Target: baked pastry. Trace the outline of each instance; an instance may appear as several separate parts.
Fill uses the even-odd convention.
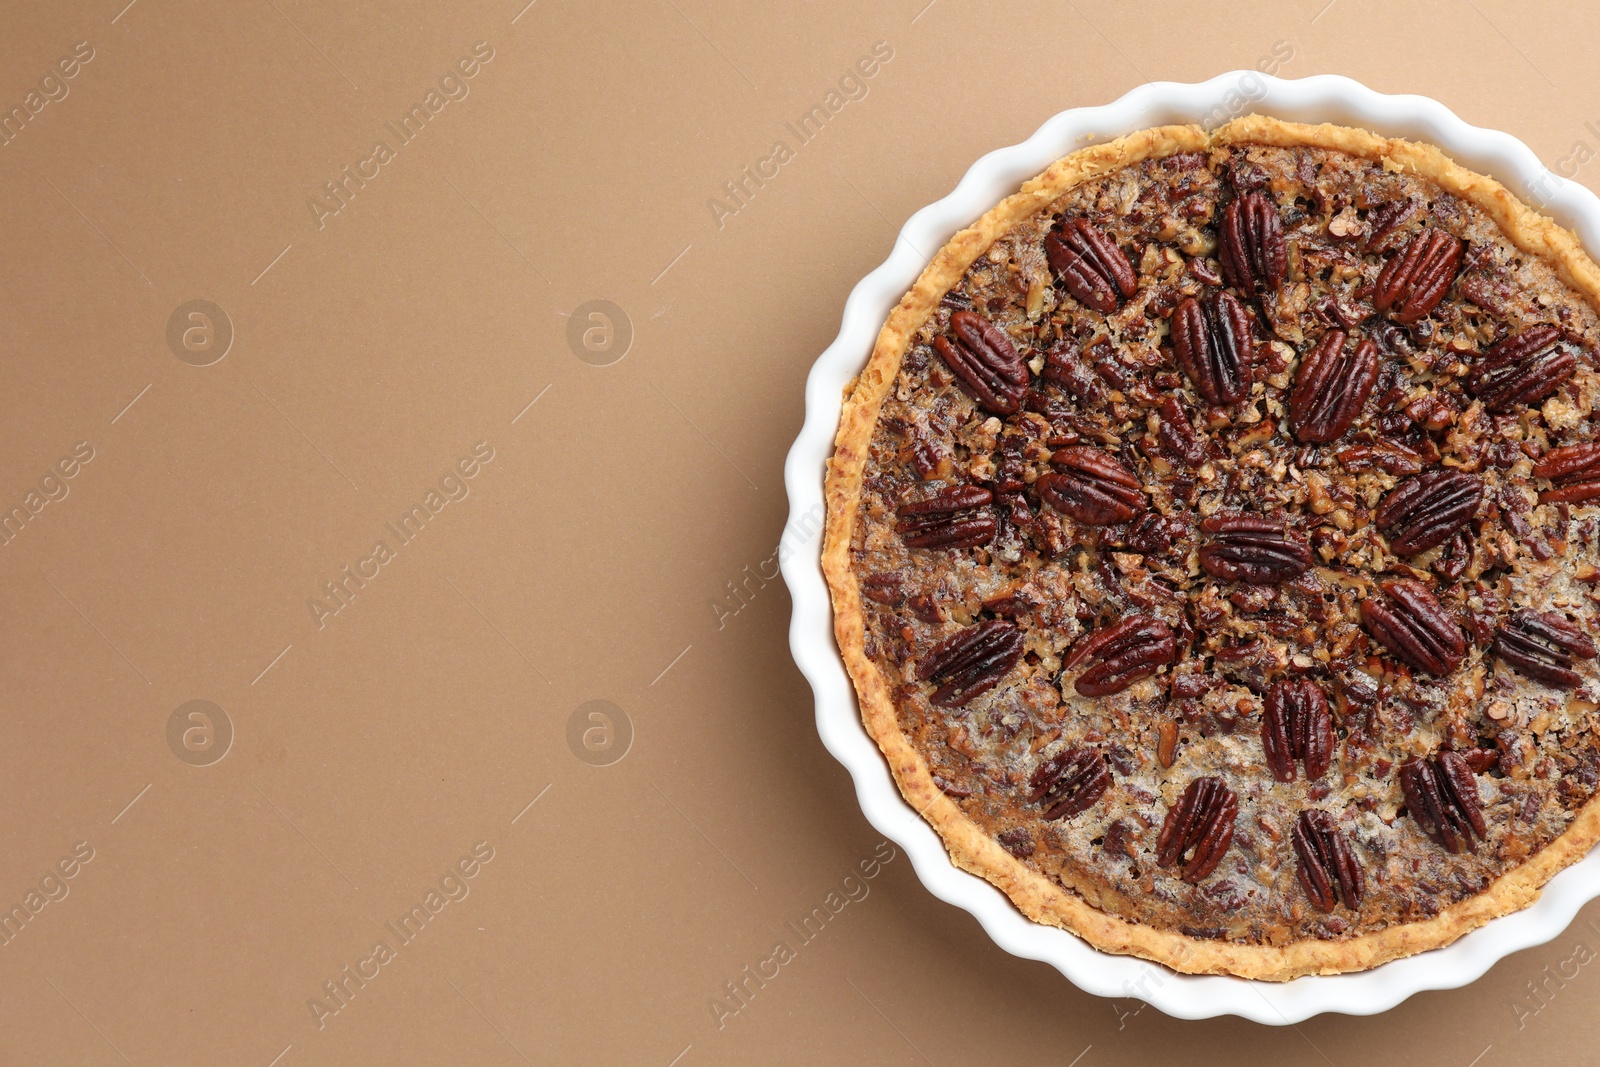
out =
[[[1600,444],[1595,439],[1600,273],[1570,233],[1432,147],[1353,129],[1248,116],[1211,131],[1184,125],[1147,130],[1066,156],[947,243],[894,310],[847,398],[828,477],[824,566],[834,601],[837,638],[868,726],[905,796],[940,833],[955,863],[1000,887],[1030,919],[1070,929],[1104,951],[1135,954],[1183,971],[1276,980],[1361,969],[1439,945],[1533,900],[1552,874],[1585,855],[1600,833],[1600,666],[1590,634],[1600,611]]]

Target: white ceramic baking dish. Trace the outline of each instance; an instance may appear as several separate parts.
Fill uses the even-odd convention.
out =
[[[1370,1014],[1387,1010],[1418,991],[1465,986],[1509,953],[1549,941],[1565,929],[1583,904],[1600,894],[1600,849],[1555,877],[1532,906],[1489,923],[1449,946],[1350,975],[1304,977],[1285,983],[1264,983],[1229,977],[1182,975],[1132,957],[1104,954],[1063,930],[1032,923],[990,884],[953,866],[938,836],[900,796],[882,756],[860,721],[856,699],[833,639],[830,601],[818,560],[824,462],[830,456],[845,386],[863,367],[889,311],[920,274],[928,254],[1065,153],[1140,129],[1169,123],[1198,122],[1210,126],[1252,111],[1294,121],[1339,123],[1436,144],[1466,167],[1490,175],[1576,233],[1590,250],[1600,249],[1600,198],[1547,170],[1527,147],[1509,134],[1470,126],[1436,101],[1416,95],[1381,95],[1347,78],[1326,75],[1287,81],[1252,71],[1234,71],[1197,84],[1149,83],[1104,106],[1067,110],[1049,119],[1027,141],[989,153],[974,164],[951,194],[915,213],[903,227],[887,260],[858,283],[846,302],[839,335],[814,364],[807,380],[805,425],[787,456],[785,479],[790,502],[789,538],[804,539],[805,549],[779,554],[793,601],[790,640],[794,659],[814,688],[817,726],[824,744],[853,775],[860,804],[870,823],[903,847],[929,891],[973,914],[998,944],[1012,954],[1050,963],[1078,987],[1100,996],[1137,999],[1179,1018],[1205,1018],[1233,1013],[1266,1024],[1293,1024],[1323,1012]]]

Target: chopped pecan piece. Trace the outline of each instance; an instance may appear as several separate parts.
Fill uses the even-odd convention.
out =
[[[1484,494],[1484,480],[1477,475],[1441,467],[1415,476],[1401,483],[1385,497],[1373,514],[1373,519],[1388,539],[1391,551],[1400,556],[1412,556],[1443,544],[1467,525],[1477,511]]]
[[[1002,617],[1015,618],[1038,606],[1039,602],[1037,598],[1027,587],[1017,587],[1002,595],[982,602],[983,610]]]
[[[950,320],[951,337],[941,335],[934,338],[933,347],[983,409],[999,415],[1008,415],[1018,411],[1029,384],[1029,369],[1007,335],[990,321],[971,311],[962,310],[952,313]]]
[[[978,486],[960,485],[943,488],[926,500],[903,504],[897,510],[897,530],[906,546],[916,548],[962,548],[987,543],[995,533],[996,521],[988,506],[993,500],[992,491]]]
[[[1305,542],[1288,534],[1283,521],[1264,516],[1242,515],[1217,515],[1201,520],[1201,530],[1211,538],[1198,552],[1201,567],[1211,576],[1224,580],[1263,585],[1275,584],[1292,579],[1305,571],[1311,565],[1311,550]]]
[[[1417,199],[1408,198],[1383,202],[1373,208],[1367,220],[1371,231],[1364,246],[1369,253],[1380,253],[1386,250],[1395,234],[1415,216],[1421,205]]]
[[[1039,477],[1034,484],[1041,498],[1052,507],[1084,524],[1100,526],[1129,520],[1146,507],[1147,499],[1138,477],[1111,453],[1088,446],[1070,446],[1053,453],[1052,463],[1059,469]]]
[[[997,840],[1005,850],[1018,859],[1025,859],[1033,855],[1036,849],[1031,831],[1025,827],[1015,827],[1008,830],[1003,831],[997,835]]]
[[[1355,445],[1341,450],[1335,455],[1339,462],[1347,471],[1356,472],[1375,468],[1397,476],[1418,473],[1426,467],[1422,455],[1395,440],[1381,440],[1372,445]]]
[[[933,683],[936,687],[931,697],[932,703],[944,707],[959,707],[992,688],[1014,667],[1021,657],[1024,643],[1023,635],[1011,621],[992,619],[959,631],[937,644],[924,655],[918,673],[919,680]]]
[[[1081,303],[1105,315],[1117,310],[1120,299],[1131,297],[1137,289],[1137,277],[1126,255],[1100,228],[1083,218],[1070,217],[1063,219],[1057,231],[1045,238],[1044,245],[1047,259],[1069,292]]]
[[[1261,289],[1271,293],[1282,285],[1287,267],[1287,252],[1285,239],[1275,204],[1261,192],[1250,192],[1230,202],[1224,210],[1220,228],[1220,257],[1222,267],[1227,283],[1247,295]]]
[[[1329,812],[1321,809],[1311,809],[1301,813],[1290,836],[1299,862],[1298,877],[1314,907],[1323,912],[1331,912],[1339,902],[1352,911],[1358,910],[1365,889],[1364,874],[1345,835]]]
[[[1471,563],[1474,543],[1472,538],[1464,528],[1452,536],[1434,562],[1433,569],[1446,582],[1458,580]]]
[[[1330,764],[1335,738],[1333,725],[1326,694],[1320,686],[1308,679],[1278,681],[1269,688],[1264,698],[1261,734],[1267,764],[1274,778],[1285,783],[1296,779],[1296,761],[1303,762],[1307,779],[1315,781],[1325,774]]]
[[[1595,659],[1597,652],[1595,644],[1577,625],[1558,613],[1524,609],[1514,613],[1502,623],[1492,643],[1492,650],[1507,665],[1525,676],[1555,688],[1574,689],[1583,679],[1573,668],[1575,660]]]
[[[1380,583],[1386,597],[1363,600],[1360,608],[1363,621],[1376,639],[1412,668],[1438,675],[1446,674],[1458,667],[1466,652],[1466,639],[1460,625],[1421,582],[1411,579],[1397,579]]]
[[[1533,467],[1533,475],[1550,481],[1553,488],[1539,492],[1540,503],[1580,503],[1600,498],[1600,442],[1584,442],[1550,449]]]
[[[1182,879],[1194,885],[1213,872],[1231,844],[1238,810],[1236,795],[1218,777],[1202,777],[1191,781],[1175,806],[1169,809],[1157,842],[1157,863],[1164,868],[1183,863]]]
[[[1390,258],[1378,276],[1372,295],[1373,304],[1379,311],[1391,313],[1399,323],[1414,323],[1430,314],[1442,300],[1452,283],[1462,260],[1464,247],[1459,239],[1439,229],[1429,228],[1416,233],[1401,253]]]
[[[1131,860],[1135,857],[1130,839],[1135,840],[1143,834],[1127,820],[1117,818],[1105,831],[1102,848],[1104,854]]]
[[[1462,757],[1451,751],[1440,751],[1433,759],[1413,758],[1400,766],[1399,775],[1403,795],[1411,817],[1450,853],[1473,849],[1474,834],[1479,839],[1486,837],[1486,826],[1483,818],[1476,779],[1472,771]]]
[[[1161,722],[1158,727],[1157,760],[1163,768],[1169,768],[1173,765],[1178,737],[1178,723],[1170,718]]]
[[[875,602],[889,606],[897,606],[905,599],[901,589],[902,581],[901,575],[884,573],[872,573],[865,576],[860,583],[863,595]]]
[[[1129,552],[1146,555],[1153,555],[1169,552],[1177,541],[1184,539],[1189,529],[1184,520],[1174,517],[1164,517],[1156,512],[1147,512],[1130,525],[1122,546]]]
[[[1547,397],[1575,374],[1578,359],[1571,346],[1565,342],[1561,330],[1551,324],[1536,324],[1495,344],[1478,360],[1467,383],[1469,391],[1492,413],[1509,413]]]
[[[1377,347],[1371,339],[1361,341],[1352,349],[1346,350],[1347,335],[1341,330],[1329,330],[1302,358],[1288,401],[1291,429],[1296,439],[1303,443],[1324,444],[1334,442],[1347,431],[1361,412],[1377,381],[1379,366]]]
[[[1103,398],[1105,391],[1102,381],[1084,358],[1080,348],[1063,339],[1047,351],[1045,364],[1041,371],[1041,377],[1059,385],[1082,405],[1098,404]]]
[[[1055,755],[1039,766],[1030,777],[1029,784],[1032,789],[1028,802],[1044,807],[1043,818],[1050,820],[1073,817],[1092,807],[1106,792],[1112,781],[1107,761],[1099,751],[1089,747],[1073,747]]]
[[[1458,295],[1500,319],[1508,318],[1511,314],[1510,302],[1513,292],[1511,285],[1501,278],[1480,270],[1468,270],[1463,272],[1457,284]]]
[[[1212,405],[1235,404],[1249,395],[1255,352],[1249,316],[1242,302],[1229,291],[1212,293],[1204,302],[1191,296],[1178,305],[1171,318],[1171,337],[1174,356],[1203,399]]]
[[[927,623],[934,624],[941,622],[944,616],[937,599],[930,592],[924,592],[911,595],[905,600],[905,607],[913,616]]]
[[[1069,671],[1085,663],[1090,665],[1076,680],[1074,687],[1079,695],[1087,697],[1107,696],[1122,691],[1137,681],[1154,674],[1177,659],[1177,642],[1171,628],[1162,620],[1146,615],[1132,615],[1111,626],[1082,636],[1069,651],[1062,664]]]
[[[1156,436],[1163,450],[1182,461],[1190,469],[1198,468],[1206,458],[1207,444],[1195,430],[1187,412],[1176,396],[1168,394],[1159,407],[1159,428]]]

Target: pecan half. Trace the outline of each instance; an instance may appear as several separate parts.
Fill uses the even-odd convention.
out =
[[[992,619],[959,631],[937,644],[924,655],[918,673],[919,680],[934,683],[936,688],[931,697],[932,704],[944,707],[959,707],[992,688],[1014,667],[1021,657],[1024,643],[1023,635],[1011,621]]]
[[[906,546],[916,548],[962,548],[987,543],[994,535],[997,525],[989,506],[993,499],[992,491],[978,486],[960,485],[943,488],[926,500],[903,504],[897,510],[897,530]]]
[[[1107,696],[1122,691],[1137,681],[1154,674],[1177,659],[1178,651],[1176,639],[1171,628],[1164,622],[1149,615],[1132,615],[1113,625],[1080,637],[1065,657],[1063,665],[1068,671],[1086,663],[1090,665],[1076,680],[1074,687],[1078,694],[1087,697]]]
[[[1198,883],[1214,870],[1231,844],[1238,808],[1236,795],[1218,777],[1203,777],[1191,781],[1175,806],[1169,809],[1157,842],[1157,863],[1164,868],[1183,862],[1182,879],[1192,884]]]
[[[1400,323],[1413,323],[1427,316],[1442,300],[1454,279],[1463,257],[1464,246],[1459,239],[1439,229],[1427,228],[1416,233],[1401,253],[1390,258],[1378,276],[1372,295],[1372,302],[1379,311],[1388,312]]]
[[[1443,544],[1472,519],[1483,497],[1485,484],[1478,475],[1440,467],[1411,477],[1387,494],[1373,514],[1373,519],[1388,539],[1391,551],[1400,556],[1411,556]]]
[[[1111,453],[1088,446],[1070,446],[1053,453],[1052,463],[1059,469],[1039,477],[1034,484],[1041,498],[1052,507],[1086,525],[1102,526],[1129,520],[1146,507],[1147,499],[1138,477]]]
[[[1073,747],[1053,756],[1034,771],[1029,781],[1032,791],[1028,801],[1044,808],[1043,818],[1049,820],[1073,817],[1093,806],[1106,792],[1112,781],[1107,761],[1099,751],[1088,747]]]
[[[1311,809],[1301,813],[1290,836],[1299,861],[1298,878],[1315,908],[1330,913],[1341,901],[1351,912],[1358,909],[1365,890],[1364,873],[1345,835],[1329,812],[1321,809]]]
[[[1363,340],[1352,349],[1346,350],[1347,335],[1341,330],[1330,330],[1302,357],[1288,401],[1291,430],[1298,442],[1313,444],[1331,443],[1343,435],[1360,414],[1377,381],[1379,366],[1377,346],[1371,339]]]
[[[1223,212],[1220,229],[1220,259],[1224,275],[1229,285],[1247,294],[1260,289],[1270,292],[1281,287],[1287,268],[1287,247],[1275,203],[1260,192],[1250,192],[1230,202]]]
[[[1087,219],[1071,217],[1063,219],[1057,231],[1045,238],[1044,245],[1048,262],[1070,293],[1083,304],[1104,314],[1116,311],[1120,298],[1130,298],[1137,289],[1137,277],[1127,257],[1109,236]]]
[[[1544,454],[1533,467],[1533,475],[1550,480],[1553,488],[1539,492],[1540,503],[1578,503],[1600,498],[1600,442],[1584,442],[1555,448]]]
[[[1451,854],[1472,849],[1474,836],[1481,840],[1486,834],[1475,775],[1462,757],[1451,751],[1440,751],[1433,759],[1414,758],[1401,765],[1398,774],[1409,815]]]
[[[994,414],[1009,415],[1019,410],[1029,383],[1029,369],[1007,335],[990,321],[971,311],[961,310],[951,314],[950,321],[951,338],[941,334],[933,339],[933,347],[982,408]]]
[[[1202,520],[1200,526],[1203,533],[1210,535],[1209,543],[1199,549],[1199,561],[1203,569],[1214,578],[1260,585],[1275,584],[1297,577],[1311,565],[1312,557],[1308,544],[1287,534],[1284,522],[1264,516],[1242,515],[1216,515]]]
[[[1560,328],[1550,324],[1536,324],[1495,344],[1479,359],[1467,381],[1468,390],[1492,413],[1507,413],[1545,398],[1573,376],[1577,367],[1577,357],[1571,346],[1565,343]]]
[[[1555,688],[1574,689],[1582,682],[1581,676],[1572,669],[1576,659],[1594,659],[1598,653],[1595,644],[1579,627],[1558,613],[1525,609],[1516,612],[1502,623],[1492,643],[1492,650],[1507,665],[1525,676]]]
[[[1274,778],[1285,783],[1296,779],[1296,761],[1303,762],[1307,780],[1321,779],[1329,768],[1335,740],[1333,724],[1326,694],[1320,686],[1308,679],[1278,681],[1269,688],[1264,698],[1261,734],[1267,764]]]
[[[1396,656],[1415,669],[1439,675],[1447,674],[1458,666],[1466,653],[1465,635],[1455,619],[1422,583],[1412,579],[1397,579],[1380,583],[1386,597],[1363,600],[1360,608],[1363,621],[1372,635]]]
[[[1237,403],[1248,395],[1251,385],[1251,370],[1255,356],[1250,320],[1242,302],[1229,291],[1218,291],[1203,302],[1194,297],[1186,298],[1174,311],[1171,321],[1171,334],[1174,356],[1201,396],[1210,404],[1221,405]]]

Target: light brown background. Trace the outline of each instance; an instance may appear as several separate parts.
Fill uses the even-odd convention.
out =
[[[1582,141],[1600,149],[1594,19],[1559,3],[1246,2],[1198,16],[1185,7],[907,0],[772,7],[705,0],[600,3],[107,0],[38,4],[9,0],[0,19],[0,107],[11,109],[81,40],[95,56],[0,154],[0,512],[14,507],[77,441],[96,455],[0,554],[0,905],[16,904],[78,840],[96,856],[0,953],[0,1062],[26,1064],[626,1063],[657,1067],[766,1062],[1113,1064],[1274,1062],[1493,1064],[1584,1054],[1599,1036],[1600,967],[1548,982],[1544,973],[1600,944],[1596,905],[1553,944],[1506,959],[1468,990],[1420,995],[1378,1019],[1326,1017],[1278,1030],[1227,1019],[1195,1024],[1080,993],[1047,967],[1002,953],[969,917],[926,894],[901,855],[721,1031],[707,1005],[879,843],[813,728],[810,691],[787,657],[787,593],[772,581],[722,624],[712,604],[775,551],[786,511],[780,464],[801,419],[801,385],[856,280],[882,260],[906,216],[949,191],[973,158],[1023,138],[1057,109],[1108,101],[1146,79],[1197,80],[1292,48],[1284,76],[1340,71],[1383,91],[1428,93],[1475,123],[1513,131],[1553,166]],[[319,1030],[306,1006],[480,840],[495,850],[469,889]],[[319,630],[306,604],[482,440],[496,457],[357,597]],[[320,230],[307,204],[480,40],[495,59]],[[719,228],[706,201],[758,159],[879,40],[894,56],[821,134]],[[237,332],[226,358],[205,368],[179,361],[164,339],[172,310],[195,297],[216,302]],[[596,768],[568,749],[567,719],[591,698],[615,701],[636,731],[625,759]],[[635,337],[619,363],[592,367],[567,347],[567,315],[596,297],[623,308]],[[167,747],[168,716],[193,698],[221,706],[237,734],[223,759],[195,768]],[[1544,981],[1549,1005],[1531,1016],[1527,983]]]

